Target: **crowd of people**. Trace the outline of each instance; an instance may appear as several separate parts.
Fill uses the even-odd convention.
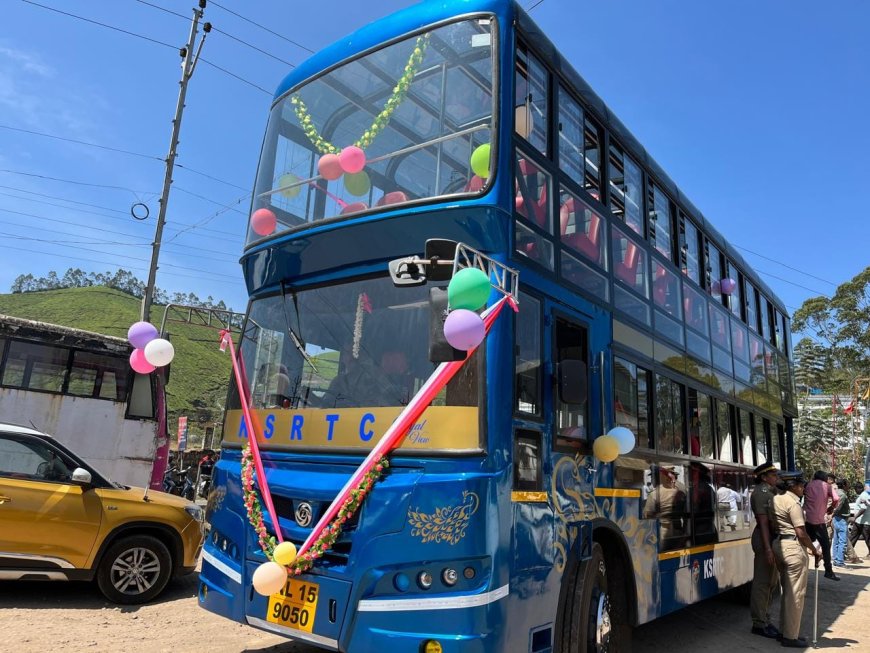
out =
[[[804,648],[809,644],[799,632],[807,588],[809,556],[814,558],[816,567],[823,562],[826,580],[840,581],[833,567],[845,567],[846,563],[862,563],[853,547],[854,542],[848,537],[848,527],[851,520],[856,524],[858,536],[863,536],[870,556],[870,481],[865,483],[864,490],[858,498],[853,516],[849,498],[849,483],[845,480],[819,470],[808,484],[800,472],[781,472],[772,463],[765,463],[755,469],[757,483],[750,498],[750,505],[757,522],[751,541],[755,559],[750,608],[753,634],[778,639],[784,647]],[[771,600],[778,586],[782,588],[780,629],[772,625],[769,611]]]

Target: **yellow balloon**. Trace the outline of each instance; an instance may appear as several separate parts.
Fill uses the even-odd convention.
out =
[[[292,564],[295,560],[297,555],[297,551],[295,546],[292,542],[286,541],[277,545],[273,553],[273,558],[276,563],[286,566]]]
[[[270,561],[262,564],[255,570],[252,579],[252,583],[256,591],[263,596],[270,596],[276,593],[282,589],[286,583],[287,575],[286,569],[278,563]]]
[[[593,444],[593,453],[601,461],[606,463],[615,460],[619,454],[619,443],[617,439],[609,435],[604,435],[597,437]]]

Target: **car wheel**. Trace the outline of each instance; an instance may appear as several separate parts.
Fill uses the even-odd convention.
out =
[[[123,538],[112,544],[104,554],[97,573],[97,583],[102,593],[111,601],[124,604],[140,604],[150,601],[164,590],[172,574],[172,560],[169,550],[161,541],[154,537],[146,535],[136,535]]]

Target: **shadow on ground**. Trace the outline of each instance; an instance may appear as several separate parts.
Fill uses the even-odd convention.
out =
[[[132,605],[121,605],[110,602],[100,592],[96,583],[80,582],[24,581],[1,581],[0,586],[0,608],[37,609],[70,609],[97,610],[105,608],[118,608],[122,612],[136,612],[142,606]],[[162,594],[148,604],[153,605],[194,597],[197,593],[198,583],[198,574],[194,573],[172,580]]]

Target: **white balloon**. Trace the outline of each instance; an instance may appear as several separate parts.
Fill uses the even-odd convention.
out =
[[[158,338],[151,341],[145,346],[144,353],[145,359],[152,365],[156,367],[162,367],[169,364],[174,359],[174,346],[167,340]]]
[[[635,434],[629,429],[625,427],[615,427],[608,432],[608,434],[616,439],[619,445],[619,451],[620,455],[624,455],[630,453],[634,448],[636,441]]]
[[[262,564],[255,570],[252,579],[252,583],[256,591],[263,596],[270,596],[276,593],[282,589],[286,583],[287,575],[286,569],[282,566],[275,562],[270,561]]]

